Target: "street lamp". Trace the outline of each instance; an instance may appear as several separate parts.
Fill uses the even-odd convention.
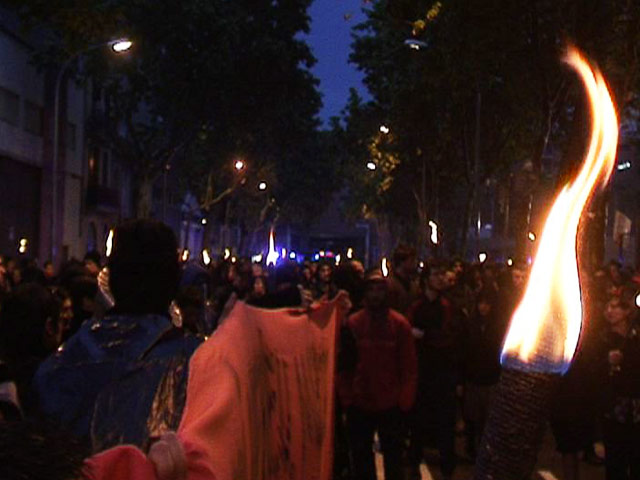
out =
[[[54,109],[53,156],[52,163],[52,188],[51,217],[50,221],[51,225],[51,261],[55,263],[56,251],[56,225],[57,203],[58,166],[59,144],[59,125],[60,93],[63,77],[67,69],[77,58],[86,53],[108,45],[115,53],[121,53],[131,48],[132,42],[126,39],[118,39],[98,44],[92,45],[81,51],[76,53],[67,59],[58,72],[55,86]]]

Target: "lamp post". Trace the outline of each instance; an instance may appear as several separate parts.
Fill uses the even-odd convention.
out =
[[[70,64],[82,55],[90,51],[109,45],[115,53],[121,53],[131,48],[132,42],[126,39],[119,39],[92,45],[68,58],[59,70],[56,78],[54,102],[54,122],[53,145],[52,174],[52,194],[50,227],[51,231],[51,247],[50,245],[51,260],[55,265],[56,251],[56,236],[57,230],[56,226],[57,202],[58,172],[59,140],[59,126],[60,94],[63,77]]]

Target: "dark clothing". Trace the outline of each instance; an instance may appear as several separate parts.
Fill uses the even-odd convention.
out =
[[[603,429],[606,454],[606,480],[637,480],[640,476],[640,325],[633,323],[625,336],[608,331],[603,340],[600,358],[603,399],[604,422]],[[616,355],[622,359],[618,362],[611,355]]]
[[[411,281],[403,278],[397,275],[391,275],[387,280],[388,293],[387,298],[389,307],[403,315],[407,315],[408,312],[413,300],[413,291]]]
[[[123,442],[143,446],[150,436],[162,430],[176,429],[184,406],[189,358],[201,342],[197,337],[186,335],[172,326],[167,317],[154,315],[131,316],[121,315],[110,315],[101,320],[90,320],[55,354],[42,363],[34,379],[34,388],[38,395],[40,410],[53,421],[58,422],[80,438],[90,439],[95,452]]]
[[[357,349],[357,362],[353,382],[353,404],[364,411],[377,412],[397,408],[406,411],[412,407],[415,397],[417,374],[417,366],[415,346],[411,333],[411,327],[405,318],[397,312],[389,309],[385,319],[375,321],[366,308],[349,317],[347,323],[355,338]]]
[[[377,480],[374,456],[372,449],[372,442],[375,430],[377,430],[384,463],[384,480],[401,480],[403,476],[403,414],[396,408],[375,412],[367,412],[352,406],[348,411],[347,418],[349,434],[353,457],[355,480]]]
[[[425,335],[418,341],[419,373],[419,386],[411,434],[412,456],[414,467],[418,467],[422,457],[422,450],[429,439],[434,440],[440,452],[442,473],[448,476],[452,474],[455,467],[455,435],[456,405],[455,388],[461,377],[461,355],[463,343],[463,327],[460,317],[448,300],[441,296],[432,301],[426,295],[412,306],[409,317],[414,328],[421,330]]]
[[[501,370],[500,361],[503,340],[506,333],[506,325],[502,324],[495,314],[490,313],[487,317],[476,315],[466,322],[464,354],[464,373],[467,381],[478,385],[492,385],[498,382]]]

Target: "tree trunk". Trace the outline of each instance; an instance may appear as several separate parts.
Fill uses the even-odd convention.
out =
[[[135,210],[136,214],[136,218],[140,219],[143,218],[149,218],[151,214],[152,206],[153,181],[147,176],[143,176],[138,179],[136,191]]]

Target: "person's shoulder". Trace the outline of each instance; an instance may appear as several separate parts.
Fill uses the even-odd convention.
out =
[[[411,328],[410,324],[408,320],[404,315],[397,311],[393,309],[389,309],[389,318],[390,320],[403,328],[410,330]]]

